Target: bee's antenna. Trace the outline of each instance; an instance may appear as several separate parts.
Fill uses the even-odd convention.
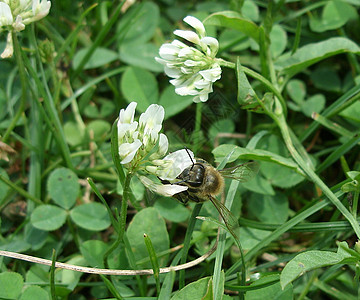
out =
[[[195,164],[195,163],[191,156],[189,152],[189,150],[186,146],[184,147],[189,156],[189,157],[192,162],[192,164],[191,171],[192,169]]]

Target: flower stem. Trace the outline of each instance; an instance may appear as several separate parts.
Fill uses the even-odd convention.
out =
[[[274,119],[281,131],[283,138],[288,149],[293,158],[309,177],[323,192],[329,200],[330,200],[349,222],[354,230],[358,238],[360,238],[360,228],[359,224],[356,219],[329,188],[319,177],[314,171],[306,162],[301,156],[295,148],[291,139],[290,132],[284,116],[282,113],[277,114],[270,111],[263,104],[263,107],[270,117]],[[262,103],[259,101],[260,105]]]
[[[27,80],[26,76],[24,63],[22,59],[21,50],[21,48],[15,32],[12,32],[12,37],[13,43],[16,62],[19,70],[19,73],[21,85],[21,92],[20,105],[15,115],[3,136],[2,141],[5,143],[9,137],[12,131],[15,127],[19,119],[23,113],[25,108],[26,98],[27,88],[26,90],[27,84]]]
[[[109,269],[108,263],[107,261],[109,256],[119,245],[123,239],[125,231],[126,226],[127,210],[127,204],[130,198],[130,185],[131,179],[133,175],[130,171],[126,177],[124,186],[122,203],[121,204],[121,210],[120,215],[118,220],[119,224],[118,228],[119,228],[117,239],[105,253],[103,257],[103,261],[105,268]]]
[[[202,103],[197,103],[196,106],[195,128],[194,132],[195,134],[193,140],[193,150],[195,154],[197,154],[200,147],[201,133],[201,128],[202,110]]]

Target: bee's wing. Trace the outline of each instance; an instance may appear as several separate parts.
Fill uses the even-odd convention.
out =
[[[259,164],[256,162],[252,161],[237,166],[220,170],[219,171],[224,177],[234,179],[243,182],[249,181],[251,179],[257,174],[259,169]]]
[[[233,237],[238,240],[238,238],[234,231],[234,230],[238,228],[239,226],[238,220],[236,218],[223,204],[213,197],[209,195],[209,198],[215,207],[218,211],[226,226],[229,230]]]

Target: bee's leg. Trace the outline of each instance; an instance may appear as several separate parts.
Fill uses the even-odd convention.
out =
[[[192,194],[188,193],[188,199],[189,199],[194,202],[197,203],[203,202],[201,199],[196,196]]]
[[[177,200],[185,205],[187,205],[189,198],[189,196],[187,192],[185,191],[177,194],[174,194],[173,197],[177,199]]]

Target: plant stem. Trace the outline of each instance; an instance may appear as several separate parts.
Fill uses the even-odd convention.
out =
[[[26,94],[27,80],[24,63],[22,59],[21,50],[21,48],[15,32],[12,32],[12,37],[15,56],[16,61],[19,71],[20,80],[21,84],[21,92],[20,105],[15,115],[7,129],[4,134],[2,140],[5,144],[12,131],[15,127],[19,119],[23,113],[25,108],[26,98]]]
[[[286,145],[290,153],[294,159],[298,164],[310,178],[323,192],[326,196],[336,207],[343,215],[349,222],[354,230],[358,238],[360,238],[360,228],[359,224],[354,217],[335,195],[306,162],[296,150],[292,142],[288,126],[282,113],[276,114],[267,110],[265,106],[263,107],[267,112],[270,117],[272,117],[279,127],[283,136]]]
[[[201,128],[202,110],[202,103],[197,103],[196,108],[195,126],[193,142],[193,151],[196,155],[197,154],[199,149],[200,149],[201,132]]]
[[[118,229],[119,227],[118,235],[116,240],[106,252],[103,257],[103,261],[105,268],[109,268],[107,260],[109,256],[119,245],[123,239],[126,226],[127,210],[127,204],[130,199],[130,185],[131,179],[133,175],[130,171],[126,176],[125,181],[123,193],[123,197],[121,205],[121,209]]]

